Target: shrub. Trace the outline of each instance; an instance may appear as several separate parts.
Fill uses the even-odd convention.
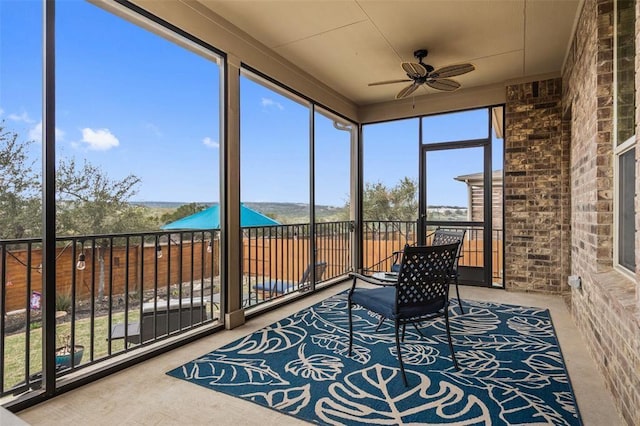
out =
[[[59,294],[57,295],[56,296],[56,311],[64,311],[68,313],[70,312],[72,304],[72,299],[70,294]]]

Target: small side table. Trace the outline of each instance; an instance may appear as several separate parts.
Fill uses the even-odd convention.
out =
[[[382,281],[391,282],[396,282],[398,278],[398,273],[392,272],[376,272],[372,274],[372,277]]]

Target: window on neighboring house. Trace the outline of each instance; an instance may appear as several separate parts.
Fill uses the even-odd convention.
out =
[[[635,271],[635,211],[634,207],[635,191],[635,148],[636,142],[635,99],[636,95],[635,86],[635,0],[616,0],[615,81],[616,136],[614,149],[616,177],[616,226],[615,258],[616,264],[632,272]]]

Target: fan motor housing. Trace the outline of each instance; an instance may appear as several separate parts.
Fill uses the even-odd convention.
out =
[[[420,61],[428,55],[428,50],[426,49],[420,49],[415,51],[414,52],[414,56]]]
[[[424,66],[428,74],[434,71],[434,67],[428,64],[423,63],[423,59],[428,55],[428,50],[426,49],[420,49],[415,51],[414,50],[414,55],[418,60],[420,65]]]

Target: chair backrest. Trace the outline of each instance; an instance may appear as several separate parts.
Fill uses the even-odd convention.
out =
[[[316,281],[321,281],[324,274],[327,266],[327,262],[322,261],[315,264],[315,277]],[[305,283],[310,281],[311,277],[311,269],[312,265],[310,264],[306,269],[303,274],[299,284]]]
[[[463,246],[464,237],[466,233],[466,229],[456,230],[446,230],[438,228],[433,232],[432,236],[431,245],[442,245],[460,243],[454,265],[455,270],[457,267],[459,258],[461,257],[461,253]],[[393,253],[393,262],[391,268],[391,272],[399,272],[400,268],[401,258],[403,251],[397,251]]]
[[[457,267],[459,257],[462,249],[464,238],[466,231],[465,229],[457,230],[450,230],[436,229],[433,234],[432,245],[445,245],[449,244],[460,243],[456,255],[456,260],[453,267]]]
[[[420,316],[419,310],[421,306],[433,308],[435,303],[439,309],[447,304],[450,279],[460,242],[453,243],[455,244],[423,246],[405,246],[400,270],[396,287],[396,312],[402,315],[403,311],[412,316]],[[441,305],[436,302],[440,301]]]

